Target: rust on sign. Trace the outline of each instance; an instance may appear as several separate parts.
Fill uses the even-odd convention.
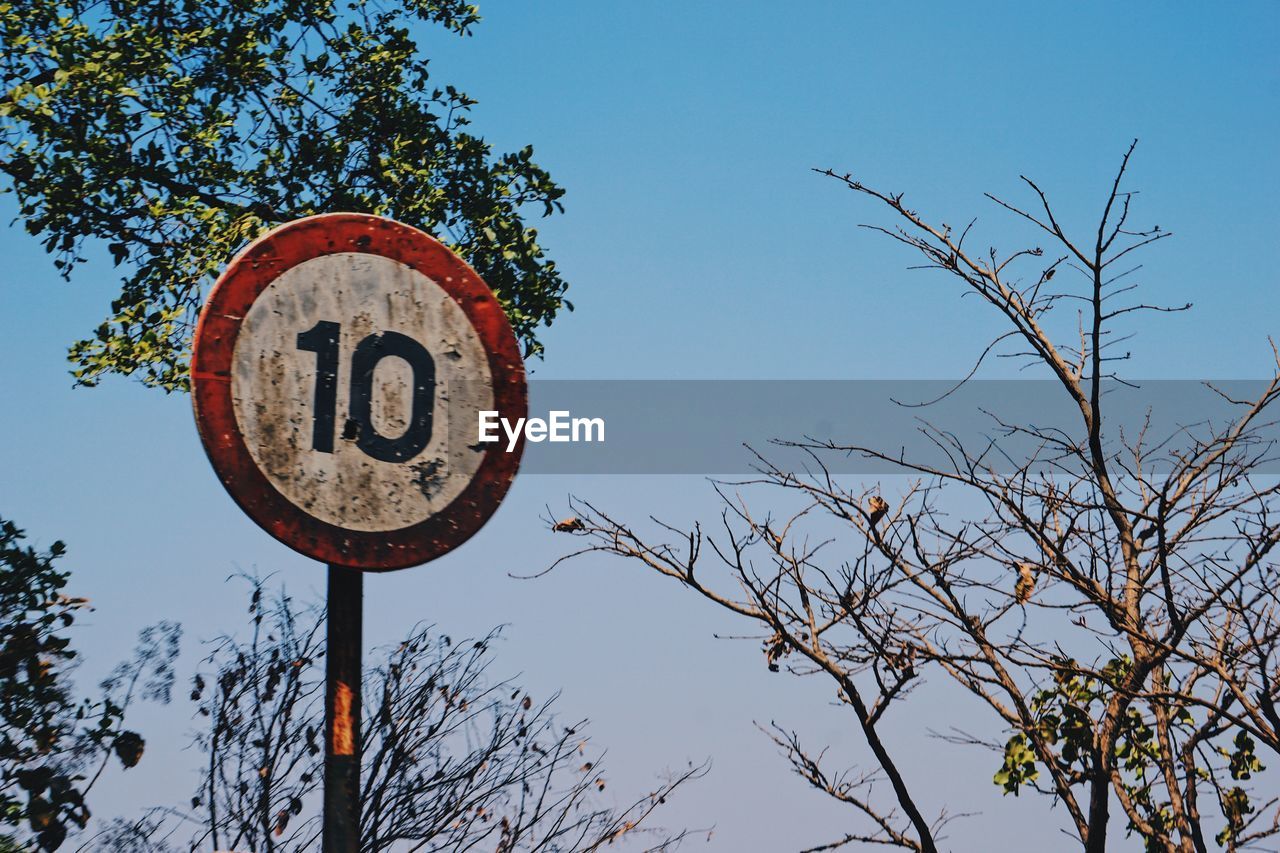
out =
[[[339,681],[334,685],[333,716],[331,724],[331,751],[333,755],[344,756],[355,755],[355,741],[352,716],[353,696],[351,688],[344,682]]]
[[[273,230],[240,253],[215,284],[198,321],[192,364],[193,401],[202,441],[220,480],[246,513],[278,539],[302,553],[331,564],[373,570],[401,568],[425,562],[463,543],[485,523],[506,493],[519,464],[520,451],[477,446],[473,436],[479,410],[495,410],[513,419],[527,413],[525,379],[518,344],[498,300],[475,272],[442,244],[423,232],[382,217],[354,214],[327,214],[299,220]]]

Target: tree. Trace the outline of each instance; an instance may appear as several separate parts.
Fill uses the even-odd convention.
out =
[[[657,833],[641,825],[675,788],[704,771],[691,765],[627,808],[612,810],[597,803],[607,784],[598,754],[590,751],[583,722],[562,727],[551,714],[554,696],[539,703],[509,680],[489,681],[487,674],[498,630],[477,641],[456,642],[419,625],[399,644],[381,651],[378,664],[364,679],[361,851],[411,850],[592,851],[626,836]],[[208,850],[301,851],[315,849],[319,841],[324,721],[323,610],[300,606],[282,593],[270,600],[255,579],[250,597],[248,636],[216,641],[201,673],[194,676],[191,695],[204,726],[194,743],[205,758],[199,787],[182,807],[154,809],[137,821],[118,821],[97,837],[100,849],[116,851]],[[685,833],[657,837],[650,850],[670,849]]]
[[[77,657],[66,631],[89,605],[86,599],[65,595],[68,575],[53,566],[66,552],[62,542],[54,542],[44,553],[24,544],[24,533],[11,522],[0,518],[0,826],[18,834],[0,838],[0,848],[23,849],[28,837],[43,850],[56,850],[70,834],[84,827],[91,816],[85,798],[114,755],[126,769],[139,763],[145,744],[140,735],[121,726],[129,704],[137,696],[166,701],[171,680],[170,664],[177,652],[178,628],[167,622],[145,631],[133,662],[121,665],[104,683],[101,698],[76,700],[70,678]]]
[[[106,374],[138,374],[148,385],[185,390],[190,336],[204,290],[237,249],[272,225],[317,212],[350,211],[388,215],[438,234],[476,268],[502,302],[529,356],[541,352],[537,331],[563,307],[566,284],[523,219],[528,208],[547,215],[559,210],[562,191],[532,159],[532,147],[501,155],[466,129],[473,100],[451,86],[433,84],[413,34],[418,27],[435,26],[465,37],[479,19],[475,6],[455,0],[28,0],[0,3],[0,170],[17,199],[20,219],[68,278],[93,246],[104,246],[125,275],[109,316],[92,336],[75,344],[70,354],[79,383],[93,384]]]
[[[719,532],[658,522],[653,530],[636,528],[586,501],[574,500],[581,553],[608,553],[641,563],[760,628],[768,667],[830,678],[861,729],[877,765],[872,773],[834,772],[791,731],[771,732],[803,779],[858,812],[862,825],[821,850],[861,842],[937,851],[946,811],[925,808],[883,731],[883,724],[932,675],[968,691],[990,715],[992,736],[955,735],[996,751],[994,782],[1009,795],[1030,791],[1050,797],[1085,852],[1104,851],[1113,814],[1152,851],[1242,850],[1280,833],[1277,797],[1258,796],[1263,754],[1280,755],[1280,575],[1272,552],[1280,537],[1274,477],[1261,476],[1274,451],[1262,427],[1280,392],[1280,369],[1254,400],[1225,399],[1232,422],[1126,433],[1109,415],[1106,388],[1115,381],[1123,324],[1139,313],[1176,310],[1135,299],[1133,253],[1170,235],[1130,225],[1132,193],[1123,188],[1131,146],[1106,197],[1096,230],[1069,237],[1042,187],[1027,178],[1034,209],[989,197],[1053,248],[1032,244],[1008,253],[973,251],[970,229],[932,223],[897,194],[873,189],[847,173],[821,172],[888,211],[892,225],[873,225],[988,305],[1008,329],[983,352],[1007,352],[1039,368],[1069,402],[1075,427],[1062,430],[994,419],[996,435],[1028,441],[1030,453],[996,463],[1003,445],[970,446],[940,425],[923,429],[950,462],[936,466],[878,448],[821,440],[782,443],[809,456],[806,470],[794,472],[760,457],[758,478],[716,489],[724,505]],[[878,485],[849,487],[823,461],[847,453],[896,465],[911,482],[899,495],[884,494]],[[795,507],[779,515],[753,508],[747,496],[761,489]],[[1063,318],[1062,306],[1080,307],[1079,317]]]

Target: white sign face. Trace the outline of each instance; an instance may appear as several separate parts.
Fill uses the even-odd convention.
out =
[[[313,258],[283,272],[257,297],[241,324],[232,359],[231,393],[236,421],[250,455],[274,489],[311,516],[347,530],[378,532],[398,530],[418,524],[442,510],[468,486],[484,459],[480,449],[459,438],[474,429],[480,411],[494,408],[493,384],[485,349],[474,327],[452,297],[429,277],[397,260],[371,253],[344,252]]]

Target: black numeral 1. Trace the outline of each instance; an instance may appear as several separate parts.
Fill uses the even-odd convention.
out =
[[[322,320],[309,330],[297,335],[297,346],[299,350],[317,353],[317,368],[315,385],[313,427],[313,450],[332,454],[334,445],[336,410],[336,398],[340,327],[338,323]]]

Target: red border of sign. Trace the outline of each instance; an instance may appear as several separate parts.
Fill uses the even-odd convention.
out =
[[[380,216],[334,212],[296,220],[272,230],[242,251],[217,280],[202,310],[195,333],[191,368],[195,417],[204,448],[221,482],[241,508],[271,535],[297,551],[330,564],[375,571],[405,568],[424,563],[457,547],[478,531],[496,510],[514,478],[523,450],[523,438],[510,454],[499,441],[488,448],[472,481],[447,507],[425,521],[400,530],[381,532],[351,531],[320,520],[299,509],[270,484],[249,453],[234,412],[230,381],[235,345],[243,318],[259,295],[283,272],[313,258],[344,252],[362,252],[392,258],[420,271],[442,287],[466,314],[485,348],[493,381],[495,408],[507,419],[527,416],[527,389],[517,340],[496,297],[475,271],[451,251],[425,232]]]

